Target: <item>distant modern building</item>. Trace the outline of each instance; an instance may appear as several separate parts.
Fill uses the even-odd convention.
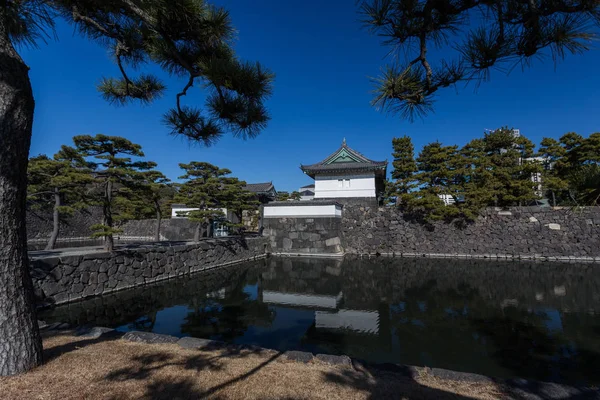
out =
[[[369,198],[378,199],[383,193],[387,167],[387,161],[373,161],[347,146],[345,138],[341,147],[322,161],[312,165],[301,165],[302,171],[315,180],[314,199],[351,198]]]
[[[299,190],[301,196],[300,200],[303,201],[309,200],[313,200],[315,196],[315,184],[312,184],[301,187]]]

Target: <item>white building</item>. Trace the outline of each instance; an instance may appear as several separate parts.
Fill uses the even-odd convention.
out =
[[[302,201],[313,200],[315,196],[315,184],[311,184],[301,187],[299,190],[300,196],[301,194],[300,200]]]
[[[387,161],[375,161],[368,159],[361,154],[348,147],[344,139],[341,147],[321,162],[310,165],[300,165],[303,172],[315,180],[314,199],[341,198],[377,198],[383,193],[387,166]]]

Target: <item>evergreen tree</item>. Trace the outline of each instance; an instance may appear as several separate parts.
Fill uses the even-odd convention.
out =
[[[492,189],[492,180],[493,168],[485,148],[485,143],[483,139],[479,138],[471,141],[461,148],[459,152],[457,172],[457,190],[460,196],[454,206],[458,208],[458,215],[468,221],[474,221],[482,209],[494,203],[494,192]]]
[[[301,198],[301,194],[297,191],[292,191],[294,192],[290,193],[290,199],[295,201],[299,201]]]
[[[290,193],[286,191],[279,191],[277,192],[276,201],[287,201],[289,198],[290,200]]]
[[[532,174],[541,172],[542,166],[538,163],[525,160],[533,156],[534,144],[524,136],[516,136],[513,130],[505,127],[485,134],[483,140],[486,153],[490,160],[490,188],[496,205],[502,207],[526,204],[538,197],[535,192],[535,185],[532,179]]]
[[[133,219],[132,204],[141,189],[139,183],[143,176],[143,172],[156,167],[155,163],[141,160],[133,161],[131,157],[139,158],[144,157],[141,146],[121,137],[99,134],[95,136],[83,135],[73,137],[76,151],[86,159],[93,170],[93,180],[89,194],[91,204],[101,206],[103,214],[103,222],[90,227],[94,232],[91,237],[101,237],[105,239],[105,249],[111,252],[114,248],[114,235],[121,232],[117,225],[129,219]]]
[[[134,219],[147,218],[152,218],[156,219],[156,225],[154,239],[156,242],[161,241],[160,233],[161,231],[161,223],[164,215],[169,215],[169,207],[172,202],[175,192],[174,188],[169,184],[170,180],[164,176],[164,174],[156,170],[142,171],[137,177],[134,188],[134,195],[132,199],[131,204],[135,210],[133,213]]]
[[[184,170],[185,174],[178,178],[187,180],[180,185],[175,200],[184,204],[190,208],[197,208],[199,209],[185,213],[189,220],[193,221],[198,223],[195,230],[194,241],[198,241],[201,236],[210,236],[209,228],[214,220],[223,219],[225,216],[221,208],[219,193],[222,189],[223,179],[232,172],[227,169],[222,169],[209,163],[192,161],[188,164],[179,164],[180,168]]]
[[[233,223],[230,221],[226,223],[229,227],[237,229],[240,234],[243,234],[244,224],[244,213],[249,214],[253,213],[259,208],[260,204],[255,194],[245,189],[246,183],[234,177],[223,177],[222,182],[221,189],[217,196],[217,200],[220,206],[230,211],[235,215],[237,222]]]
[[[559,196],[563,191],[567,190],[569,185],[564,176],[564,161],[563,159],[566,154],[565,148],[555,139],[546,137],[542,139],[538,152],[539,156],[544,159],[543,164],[544,168],[542,174],[542,183],[545,190],[551,194],[552,204],[555,208],[557,204],[557,195]]]
[[[60,222],[61,216],[70,215],[76,210],[87,206],[86,197],[87,186],[91,181],[90,171],[86,166],[85,161],[71,148],[65,147],[52,158],[42,155],[30,158],[28,166],[28,201],[33,208],[52,211],[53,219],[53,231],[44,250],[50,250],[54,248],[59,235]]]
[[[143,1],[123,0],[96,1],[92,0],[11,0],[0,2],[0,99],[0,191],[0,321],[8,321],[0,325],[0,375],[10,375],[26,371],[41,363],[42,347],[35,314],[26,243],[25,212],[27,185],[26,174],[33,122],[34,100],[27,66],[14,47],[20,44],[34,45],[39,41],[51,36],[55,19],[61,17],[72,23],[78,33],[107,47],[120,72],[120,78],[104,78],[98,88],[109,102],[120,105],[133,101],[149,103],[165,93],[165,86],[158,77],[146,71],[133,76],[131,71],[154,63],[171,75],[183,79],[182,88],[174,99],[175,106],[165,114],[164,120],[171,132],[202,143],[211,144],[228,131],[239,138],[255,137],[265,126],[269,118],[263,102],[270,95],[273,75],[259,64],[242,62],[235,55],[232,45],[235,34],[228,12],[221,8],[211,6],[202,0],[147,0]],[[192,86],[206,90],[205,110],[182,103]]]
[[[438,220],[436,219],[450,218],[450,214],[456,209],[448,208],[440,196],[451,196],[455,198],[457,193],[456,180],[457,172],[456,168],[457,146],[444,146],[439,142],[433,142],[423,147],[416,160],[418,173],[414,176],[419,186],[419,190],[415,192],[411,192],[403,195],[403,200],[406,204],[405,208],[411,212],[416,212],[422,215],[427,219]]]
[[[440,0],[365,0],[359,2],[364,24],[376,34],[384,38],[384,43],[394,48],[394,54],[405,54],[404,60],[387,67],[381,77],[376,80],[376,95],[372,104],[386,111],[400,114],[410,119],[431,112],[436,91],[461,82],[475,80],[479,82],[490,78],[491,69],[511,71],[515,65],[529,66],[535,58],[541,58],[549,48],[553,60],[562,59],[567,54],[580,54],[590,49],[592,40],[597,37],[597,29],[600,24],[600,0],[569,0],[546,1],[512,0],[472,1]],[[443,46],[444,54],[440,57],[430,50]]]
[[[600,133],[593,133],[587,139],[573,132],[569,132],[560,138],[560,142],[566,152],[560,164],[561,168],[560,172],[570,186],[568,191],[571,201],[576,205],[595,205],[599,204],[600,190],[598,184],[600,172]]]
[[[418,171],[414,157],[414,147],[411,138],[407,136],[397,138],[392,138],[393,151],[392,155],[393,157],[391,177],[394,181],[390,182],[386,185],[386,193],[389,198],[396,197],[396,204],[400,205],[403,201],[402,197],[406,195],[417,186],[414,175]]]

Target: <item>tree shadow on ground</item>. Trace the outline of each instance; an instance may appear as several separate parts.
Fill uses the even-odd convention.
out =
[[[200,388],[197,381],[188,377],[174,379],[161,377],[160,371],[168,367],[172,367],[199,372],[204,371],[219,371],[223,370],[228,359],[247,357],[251,355],[263,355],[267,353],[264,349],[247,346],[234,346],[209,345],[202,348],[202,350],[218,350],[219,354],[198,352],[184,358],[178,357],[171,353],[163,352],[157,352],[132,357],[129,366],[111,372],[103,378],[102,382],[122,382],[134,380],[146,381],[146,392],[142,398],[150,400],[169,399],[197,399],[209,397],[216,399],[222,398],[214,395],[219,391],[247,378],[260,370],[280,357],[282,353],[267,352],[271,355],[264,361],[255,367],[244,373],[213,386],[207,381]]]
[[[367,394],[367,399],[415,399],[466,400],[472,398],[452,392],[426,386],[418,382],[416,378],[418,373],[416,369],[411,367],[392,364],[369,365],[354,361],[353,369],[335,370],[325,373],[325,380],[336,385],[348,386],[356,390]]]
[[[120,332],[115,331],[106,333],[98,338],[91,337],[78,341],[70,341],[66,344],[55,346],[48,348],[44,348],[43,354],[44,364],[57,358],[66,353],[68,353],[87,346],[97,344],[102,342],[118,340],[124,335]],[[66,336],[74,335],[78,336],[77,332],[73,331],[42,331],[41,334],[42,338],[45,339],[56,336],[61,336],[68,335]]]
[[[506,315],[502,317],[469,320],[478,333],[490,340],[495,350],[489,354],[501,366],[510,371],[512,375],[529,379],[520,379],[496,380],[505,398],[524,399],[554,399],[569,400],[600,399],[600,390],[582,385],[597,381],[597,367],[600,363],[600,354],[586,349],[579,345],[576,351],[572,349],[573,344],[559,335],[551,335],[547,329],[543,329],[543,324],[546,317],[542,312],[536,315],[529,314],[516,318],[509,313],[524,313],[524,310],[506,310]],[[582,382],[575,387],[564,382]]]

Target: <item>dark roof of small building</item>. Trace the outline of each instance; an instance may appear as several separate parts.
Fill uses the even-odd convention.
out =
[[[272,182],[267,182],[265,183],[256,183],[248,184],[243,188],[246,190],[255,193],[259,194],[262,193],[267,193],[273,190],[274,190],[274,186]]]
[[[301,168],[305,173],[313,178],[318,174],[324,173],[374,171],[384,175],[387,167],[387,160],[383,161],[374,161],[367,158],[360,153],[350,148],[344,139],[341,147],[322,161],[318,163],[309,165],[301,165]]]
[[[301,189],[313,189],[315,188],[315,184],[313,182],[313,184],[302,186]]]

